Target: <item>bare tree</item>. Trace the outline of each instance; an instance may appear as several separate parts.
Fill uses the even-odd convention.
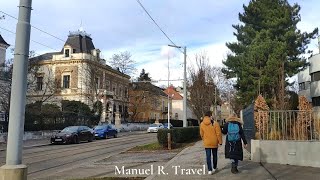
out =
[[[135,65],[135,61],[132,58],[132,56],[130,52],[126,51],[122,52],[118,53],[120,54],[114,54],[110,60],[111,61],[109,61],[112,67],[119,70],[122,73],[130,75],[136,71]]]
[[[11,80],[13,67],[12,66],[13,59],[8,59],[3,66],[0,71],[1,76],[0,79],[0,106],[1,106],[3,111],[5,112],[9,112],[10,105],[11,87]]]
[[[27,91],[31,96],[28,97],[32,99],[32,100],[40,102],[40,104],[42,104],[52,99],[57,91],[57,90],[59,86],[54,77],[54,74],[51,67],[49,66],[42,66],[38,64],[30,64],[29,66],[28,79],[28,84],[27,82],[28,87]]]
[[[87,97],[92,105],[94,105],[98,100],[99,93],[99,89],[103,89],[102,85],[103,77],[103,73],[98,67],[99,65],[95,62],[88,62],[84,64],[83,63],[82,77],[86,77],[84,79],[83,85],[86,87],[84,88],[88,91],[83,95],[87,96]]]
[[[160,100],[161,96],[155,88],[158,88],[148,82],[140,82],[142,83],[137,83],[131,84],[131,85],[129,89],[129,100],[130,98],[129,106],[129,110],[131,113],[130,117],[132,121],[136,121],[140,120],[138,118],[140,115],[142,113],[159,110],[159,109],[161,102]]]
[[[192,108],[194,112],[198,119],[201,119],[206,111],[210,110],[210,108],[215,102],[219,103],[220,100],[218,95],[219,91],[215,91],[216,85],[212,76],[211,72],[211,68],[209,64],[208,65],[209,59],[204,51],[203,53],[196,54],[195,58],[196,64],[197,67],[192,67],[189,69],[189,73],[190,77],[188,83],[188,89],[190,92],[190,101],[192,105]],[[215,101],[215,98],[217,98],[217,101]]]

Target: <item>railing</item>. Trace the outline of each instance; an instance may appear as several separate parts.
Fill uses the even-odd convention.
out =
[[[257,132],[256,137],[257,139],[268,140],[301,140],[316,141],[320,141],[320,112],[312,111],[294,111],[291,110],[287,111],[261,111],[257,112],[255,119]]]

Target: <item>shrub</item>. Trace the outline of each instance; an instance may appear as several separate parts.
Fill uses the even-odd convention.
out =
[[[171,121],[170,119],[170,125],[171,123],[173,127],[183,127],[183,121],[181,120],[176,120],[172,119]],[[161,119],[160,118],[159,123],[163,123],[163,124],[168,122],[168,120],[166,119]]]
[[[177,127],[179,128],[167,129],[162,129],[158,131],[157,136],[159,144],[166,146],[168,142],[167,139],[167,135],[170,131],[171,135],[172,141],[175,145],[175,143],[180,143],[191,142],[200,138],[199,129],[199,127]]]

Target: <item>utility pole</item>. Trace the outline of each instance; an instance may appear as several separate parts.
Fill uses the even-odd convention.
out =
[[[217,122],[217,88],[215,85],[215,106],[214,104],[215,110],[215,119]]]
[[[186,86],[187,82],[187,79],[186,64],[187,53],[186,46],[183,47],[184,50],[183,52],[184,56],[184,71],[183,88],[183,127],[187,127],[187,84]],[[180,48],[178,49],[182,48],[181,46],[171,45],[167,45],[171,47]]]
[[[22,164],[22,156],[24,125],[24,120],[26,99],[27,81],[27,73],[29,52],[31,24],[30,23],[32,4],[32,0],[20,0],[19,9],[19,14],[16,32],[15,48],[14,57],[13,72],[11,93],[10,108],[9,120],[8,139],[6,161],[6,165],[1,167],[0,179],[21,180],[27,180],[27,166]]]
[[[169,91],[170,81],[169,83],[170,79],[170,73],[169,66],[170,68],[169,63],[169,53],[168,55],[168,92],[167,96],[168,106],[168,129],[170,129],[170,96]]]
[[[186,51],[186,45],[184,48],[184,75],[183,90],[183,127],[187,127],[187,90],[186,83],[187,85],[186,75],[187,77],[186,72],[186,56],[187,58]]]

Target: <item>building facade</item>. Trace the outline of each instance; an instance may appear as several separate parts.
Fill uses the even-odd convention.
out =
[[[182,91],[180,88],[176,89],[175,87],[171,86],[164,91],[172,100],[172,118],[176,120],[182,120],[183,118],[183,98]],[[187,102],[187,119],[197,119],[193,112],[192,108],[189,102]]]
[[[60,106],[61,100],[69,100],[80,101],[92,107],[94,103],[98,101],[102,102],[102,109],[101,122],[108,121],[112,123],[117,115],[124,121],[128,114],[128,89],[130,77],[106,65],[106,61],[100,57],[100,50],[96,49],[89,34],[83,31],[77,31],[70,33],[61,51],[49,53],[34,57],[30,59],[30,65],[31,69],[28,75],[29,82],[27,96],[27,102],[31,103],[36,101],[40,101],[44,103],[54,103]]]
[[[5,75],[7,69],[5,69],[6,53],[7,48],[10,46],[4,39],[0,33],[0,127],[1,125],[0,130],[1,132],[3,128],[2,127],[6,124],[3,122],[7,121],[9,111],[10,91],[11,85],[10,81]]]
[[[167,119],[168,116],[168,96],[164,93],[162,89],[148,82],[134,82],[130,84],[129,93],[129,111],[130,117],[133,122],[145,122],[154,121],[162,119]],[[170,117],[172,117],[172,113],[171,107],[170,109]],[[169,101],[170,105],[169,106],[172,107],[171,102],[172,104],[171,98]]]

